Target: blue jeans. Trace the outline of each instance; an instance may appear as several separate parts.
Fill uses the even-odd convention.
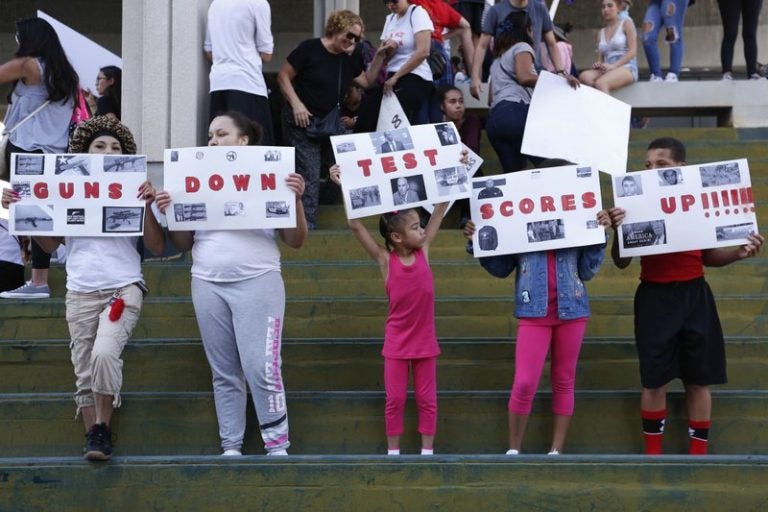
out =
[[[486,122],[486,131],[490,142],[497,154],[504,172],[511,172],[523,170],[527,167],[527,157],[521,153],[521,147],[529,106],[528,104],[509,101],[502,101],[491,109]],[[535,164],[542,160],[535,157],[529,159]]]
[[[662,24],[667,30],[671,29],[674,33],[674,41],[669,42],[670,50],[670,72],[680,75],[684,50],[682,31],[688,0],[650,0],[645,14],[643,28],[643,45],[651,73],[657,76],[661,76],[661,69],[659,53],[657,42],[660,29]]]

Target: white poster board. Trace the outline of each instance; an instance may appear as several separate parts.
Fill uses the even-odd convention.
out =
[[[100,68],[111,65],[122,68],[122,59],[113,53],[42,11],[38,10],[37,15],[51,24],[58,36],[68,59],[79,76],[81,89],[88,90],[95,94],[95,82]]]
[[[621,174],[627,171],[628,144],[631,113],[631,106],[588,86],[582,86],[575,90],[570,87],[565,79],[549,72],[542,71],[536,84],[528,114],[522,145],[522,153],[547,158],[560,158],[612,174]]]
[[[394,130],[410,126],[410,123],[401,106],[395,94],[383,94],[377,121],[376,131],[381,132],[389,130]]]
[[[602,208],[599,173],[589,167],[565,166],[561,167],[530,170],[472,179],[473,191],[470,200],[471,216],[477,228],[473,238],[474,257],[521,253],[605,243],[604,229],[596,221],[597,214]]]
[[[294,147],[244,146],[205,146],[184,148],[166,149],[164,155],[164,185],[172,200],[171,209],[165,212],[169,230],[205,230],[224,229],[233,230],[246,229],[291,228],[296,227],[296,195],[287,187],[285,180],[295,170]]]
[[[409,208],[469,197],[470,185],[466,166],[459,161],[462,145],[454,125],[450,122],[427,125],[422,125],[380,132],[341,135],[330,138],[336,160],[342,171],[342,193],[348,218],[357,218],[389,212],[403,208]]]
[[[147,180],[146,155],[58,154],[23,154],[13,153],[11,159],[11,186],[21,197],[20,201],[11,204],[9,222],[12,234],[20,235],[57,236],[138,236],[143,234],[145,202],[138,197],[141,185]]]
[[[742,159],[671,168],[639,171],[613,177],[614,204],[626,210],[626,216],[618,231],[620,256],[628,257],[740,245],[748,242],[746,236],[752,232],[758,232],[757,221],[747,159]]]

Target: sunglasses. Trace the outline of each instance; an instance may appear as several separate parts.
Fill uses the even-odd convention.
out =
[[[350,32],[347,32],[345,36],[347,40],[355,43],[359,43],[361,40],[361,36]]]

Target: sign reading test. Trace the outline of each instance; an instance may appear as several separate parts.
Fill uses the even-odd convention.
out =
[[[11,204],[9,222],[12,234],[21,235],[54,236],[140,236],[143,232],[145,201],[137,197],[141,186],[146,180],[146,157],[142,155],[63,154],[21,154],[13,153],[11,159],[11,187],[20,195],[20,201]]]
[[[470,190],[470,174],[466,166],[460,162],[462,145],[453,123],[441,123],[430,125],[420,125],[381,132],[341,135],[330,138],[337,162],[342,170],[342,190],[348,218],[358,218],[408,208],[469,197]]]
[[[287,176],[294,171],[294,149],[287,147],[247,146],[205,147],[166,149],[164,159],[164,183],[173,203],[166,213],[169,230],[187,230],[292,228],[296,226],[296,196],[287,186],[285,182]]]
[[[470,199],[472,217],[476,226],[473,243],[475,257],[520,253],[605,243],[605,234],[595,218],[602,207],[598,172],[589,167],[573,166],[539,169],[472,179],[473,190]]]
[[[758,230],[747,159],[741,159],[672,168],[646,170],[613,177],[614,203],[626,211],[626,216],[619,230],[621,257],[628,257],[739,245],[747,242],[746,236]]]

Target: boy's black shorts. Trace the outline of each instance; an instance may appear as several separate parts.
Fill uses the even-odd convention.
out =
[[[727,382],[724,339],[713,295],[709,286],[703,277],[689,281],[670,283],[659,283],[641,282],[636,292],[634,304],[635,316],[635,336],[640,366],[642,387],[652,389],[658,388],[679,377],[687,384],[702,385],[721,384]]]

